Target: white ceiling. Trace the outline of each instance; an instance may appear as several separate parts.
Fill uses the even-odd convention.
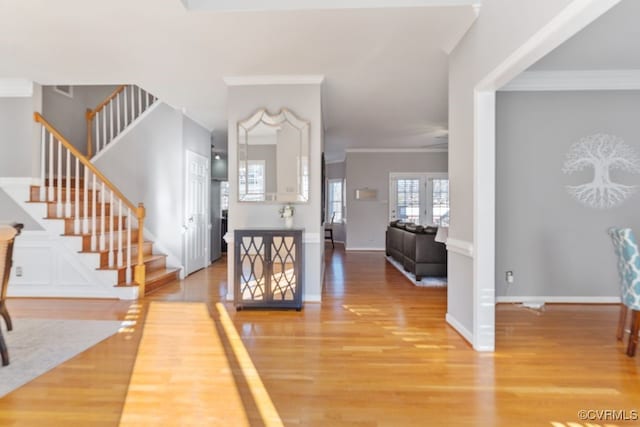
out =
[[[529,69],[533,70],[640,70],[640,0],[623,0],[601,17],[544,57]]]
[[[423,147],[446,143],[448,75],[448,53],[477,17],[471,0],[410,0],[439,6],[394,8],[223,12],[219,11],[188,11],[180,0],[120,0],[98,1],[76,0],[0,0],[0,78],[27,78],[43,84],[101,84],[136,83],[177,108],[184,108],[187,114],[219,135],[226,135],[226,87],[222,78],[229,76],[276,75],[324,75],[323,106],[327,160],[339,158],[345,148],[380,147]]]

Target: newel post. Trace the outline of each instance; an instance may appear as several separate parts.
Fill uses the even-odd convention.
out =
[[[143,203],[139,203],[136,212],[138,224],[138,237],[137,241],[138,245],[137,260],[134,270],[134,281],[138,284],[139,290],[139,298],[144,297],[145,293],[146,269],[144,263],[144,255],[143,251],[144,237],[144,231],[145,209]]]

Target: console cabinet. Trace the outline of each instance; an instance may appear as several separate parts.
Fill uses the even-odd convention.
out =
[[[303,229],[241,229],[234,231],[234,303],[237,310],[250,307],[287,308],[294,308],[300,312],[302,306],[302,295],[304,282],[303,261],[303,245],[302,241]]]

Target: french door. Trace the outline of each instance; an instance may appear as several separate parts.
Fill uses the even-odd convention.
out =
[[[449,220],[449,188],[447,174],[437,173],[390,173],[389,186],[389,221],[400,220],[424,225],[429,224],[448,226]]]

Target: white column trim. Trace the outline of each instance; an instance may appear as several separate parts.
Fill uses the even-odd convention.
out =
[[[472,258],[474,257],[474,250],[473,243],[466,241],[458,239],[452,238],[448,238],[446,242],[446,248],[448,251]]]
[[[506,85],[499,90],[502,91],[572,91],[595,90],[640,90],[640,70],[582,70],[560,71],[541,71],[526,71],[522,73]]]

